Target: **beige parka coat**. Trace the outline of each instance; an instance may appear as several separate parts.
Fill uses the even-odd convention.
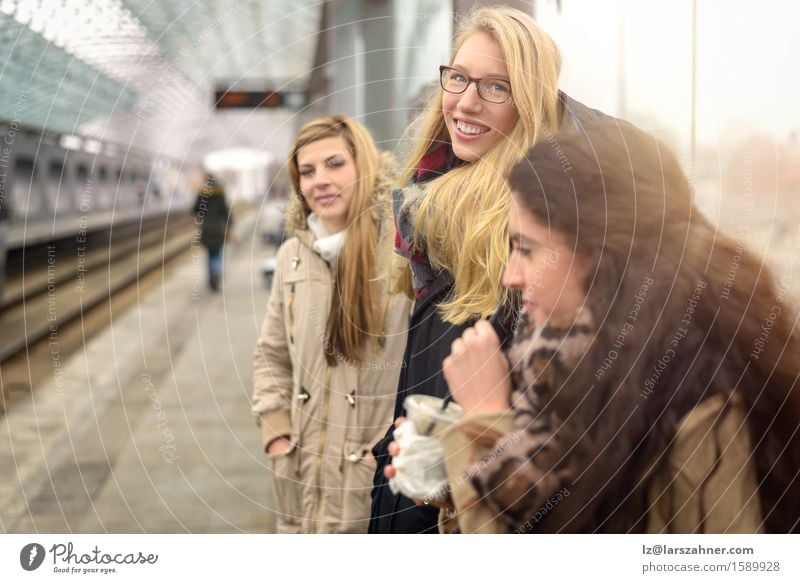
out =
[[[288,225],[296,234],[281,246],[277,255],[277,267],[254,359],[254,390],[252,411],[259,419],[264,449],[276,438],[287,437],[292,445],[286,453],[268,456],[279,533],[365,533],[369,522],[371,489],[376,464],[369,450],[382,436],[392,419],[395,396],[406,340],[411,301],[403,295],[385,295],[384,341],[368,351],[363,363],[340,362],[336,367],[328,366],[325,356],[326,330],[335,271],[313,248],[315,237],[305,226],[305,217],[290,216]],[[390,251],[394,230],[391,218],[391,197],[390,160],[385,157],[375,193],[374,217],[378,225],[381,249]],[[387,253],[379,251],[380,262],[387,262]],[[379,265],[379,275],[386,271],[385,265]]]

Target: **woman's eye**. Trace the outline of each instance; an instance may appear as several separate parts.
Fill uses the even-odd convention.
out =
[[[342,159],[334,159],[326,162],[325,166],[329,169],[339,168],[345,164],[345,161]]]
[[[510,253],[518,252],[522,257],[529,257],[532,251],[531,248],[525,246],[513,240],[510,244]]]
[[[454,74],[451,74],[451,80],[456,83],[460,85],[466,84],[467,80],[465,76],[456,73],[452,73]]]
[[[302,170],[298,173],[301,177],[306,178],[313,176],[314,171],[313,170],[305,169],[307,170]]]
[[[492,96],[501,100],[507,99],[510,94],[510,88],[505,84],[501,82],[492,82],[482,85],[481,90],[486,94]]]

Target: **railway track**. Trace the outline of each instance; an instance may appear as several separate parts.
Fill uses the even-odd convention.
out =
[[[89,337],[106,326],[112,315],[136,301],[143,288],[160,282],[166,267],[189,250],[195,237],[194,218],[189,212],[178,215],[167,215],[123,228],[116,227],[105,235],[95,233],[92,245],[76,246],[75,239],[51,242],[27,251],[17,274],[11,273],[0,306],[0,386],[2,390],[0,413],[10,408],[16,400],[26,397],[38,382],[52,374],[58,362],[82,347]]]

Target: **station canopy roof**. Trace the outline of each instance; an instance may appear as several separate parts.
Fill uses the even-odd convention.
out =
[[[122,143],[179,156],[191,134],[211,116],[214,90],[219,87],[304,90],[312,67],[323,4],[315,0],[223,1],[219,0],[0,0],[0,120],[42,131],[74,134]]]

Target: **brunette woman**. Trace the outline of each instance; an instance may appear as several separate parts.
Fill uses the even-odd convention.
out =
[[[657,140],[630,127],[602,124],[558,138],[558,149],[540,143],[512,171],[508,182],[513,193],[509,216],[510,256],[503,283],[522,294],[525,315],[510,349],[503,353],[493,328],[482,321],[454,343],[443,372],[454,397],[465,409],[465,417],[444,434],[443,442],[455,512],[443,528],[465,532],[797,532],[800,519],[800,390],[800,338],[786,280],[776,280],[761,260],[715,228],[693,205],[690,187],[675,157]]]

